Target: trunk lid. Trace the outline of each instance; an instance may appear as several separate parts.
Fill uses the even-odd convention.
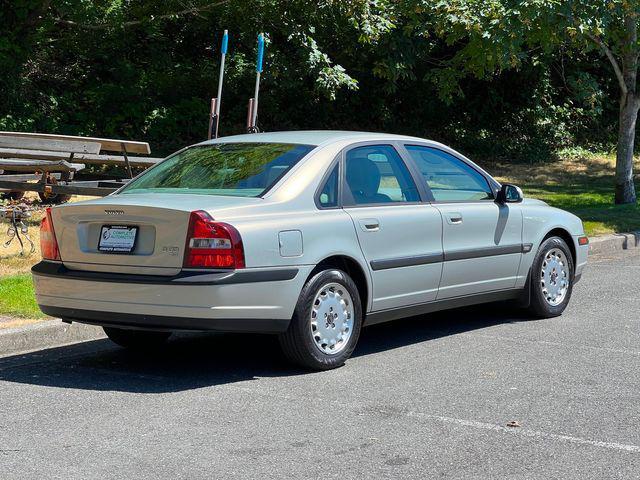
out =
[[[111,195],[101,199],[70,204],[52,209],[52,218],[63,264],[71,269],[152,275],[174,275],[182,269],[187,231],[191,212],[197,210],[205,210],[215,217],[216,212],[227,209],[257,204],[262,200],[257,198],[211,196],[204,195],[145,194]],[[97,250],[103,226],[138,226],[134,250],[130,253],[107,253]]]

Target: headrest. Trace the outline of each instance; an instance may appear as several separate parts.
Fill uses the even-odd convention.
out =
[[[377,194],[380,184],[381,176],[378,168],[373,161],[364,156],[347,157],[346,180],[356,200],[360,197],[370,198]]]

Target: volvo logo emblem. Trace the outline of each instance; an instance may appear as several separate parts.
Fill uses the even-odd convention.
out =
[[[104,210],[105,214],[110,215],[124,215],[125,212],[122,210]]]

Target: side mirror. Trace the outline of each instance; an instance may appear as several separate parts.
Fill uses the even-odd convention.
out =
[[[514,185],[510,184],[503,184],[497,195],[497,202],[502,204],[509,203],[519,203],[523,201],[524,197],[522,190],[518,187]]]

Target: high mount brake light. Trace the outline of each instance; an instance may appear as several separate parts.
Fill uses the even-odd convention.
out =
[[[206,211],[191,211],[185,249],[184,268],[212,268],[239,269],[245,267],[243,243],[239,233],[236,228],[231,225],[221,222],[216,222]]]
[[[40,234],[40,242],[42,258],[46,260],[61,260],[60,254],[51,216],[51,209],[50,207],[46,209],[46,214],[41,223]]]

